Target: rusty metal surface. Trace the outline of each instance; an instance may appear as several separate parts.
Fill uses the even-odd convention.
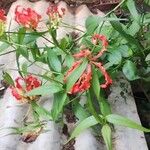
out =
[[[82,4],[86,4],[91,10],[96,9],[98,9],[102,11],[108,11],[112,9],[118,4],[119,4],[120,0],[64,0],[67,4],[72,6],[74,7],[78,6]],[[5,9],[6,13],[7,13],[12,3],[16,1],[17,0],[1,0],[0,3],[0,8],[1,8]],[[58,2],[61,0],[47,0],[45,1],[52,2]],[[43,0],[27,0],[30,2],[36,2],[41,1]]]

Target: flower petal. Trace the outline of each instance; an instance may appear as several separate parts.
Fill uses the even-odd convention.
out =
[[[92,54],[91,53],[88,49],[84,49],[86,50],[81,50],[80,52],[73,55],[73,57],[77,58],[78,59],[84,57],[86,57]]]
[[[92,60],[95,60],[102,56],[103,54],[107,49],[106,49],[108,45],[108,42],[106,36],[98,34],[95,34],[92,38],[93,45],[94,43],[96,45],[98,42],[98,40],[102,42],[102,48],[98,54],[94,57],[93,56]]]
[[[100,88],[107,88],[108,86],[108,85],[112,84],[112,80],[106,71],[102,64],[103,63],[98,62],[94,62],[92,61],[93,64],[99,68],[103,75],[104,75],[105,79],[106,82],[100,86],[102,87]]]
[[[19,24],[27,28],[31,28],[34,29],[37,27],[39,22],[41,18],[41,15],[40,15],[30,8],[25,9],[24,7],[21,11],[20,8],[22,7],[18,5],[15,10],[15,21]]]
[[[87,68],[76,83],[74,85],[69,93],[70,94],[76,94],[80,92],[83,92],[89,89],[91,85],[90,80],[91,82],[92,76],[92,71],[91,66],[92,65],[88,64]]]
[[[69,69],[64,77],[64,82],[66,82],[68,77],[68,75],[69,77],[71,73],[77,68],[78,68],[82,61],[78,61],[74,62],[74,63],[70,69]]]

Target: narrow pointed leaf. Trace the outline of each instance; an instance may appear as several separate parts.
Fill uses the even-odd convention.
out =
[[[127,33],[126,32],[123,28],[120,22],[116,21],[112,21],[110,22],[113,28],[120,33],[120,35],[126,39],[130,45],[134,45],[135,46],[139,49],[142,49],[142,47],[140,43],[139,43],[137,39],[134,38],[134,37]]]
[[[15,86],[14,82],[10,75],[9,75],[6,71],[3,75],[4,80],[10,85]]]
[[[92,88],[97,98],[98,99],[99,99],[100,89],[100,85],[97,73],[95,69],[93,69],[92,83]]]
[[[73,131],[71,135],[71,136],[68,141],[69,141],[74,138],[76,137],[85,130],[97,124],[98,124],[98,122],[95,118],[94,116],[91,116],[87,118],[80,122],[77,126]]]
[[[67,89],[66,87],[67,92],[69,92],[71,88],[72,88],[75,83],[80,77],[86,68],[87,64],[87,62],[85,59],[82,64],[75,70],[74,70],[70,76],[68,77],[67,82]]]
[[[59,93],[54,94],[54,98],[53,105],[51,112],[52,116],[54,120],[57,120],[60,113],[60,111],[61,113],[63,109],[67,98],[67,94],[63,92],[59,92]]]
[[[33,101],[31,104],[33,109],[39,116],[39,117],[43,119],[43,116],[46,120],[47,119],[51,120],[52,119],[51,114],[51,113],[41,106],[40,106],[35,102]]]
[[[119,115],[113,114],[109,114],[111,115],[106,116],[106,120],[111,123],[115,125],[119,125],[135,129],[146,132],[150,132],[150,129],[148,129],[144,127],[139,124],[138,124],[135,122],[125,117],[123,117]]]
[[[111,127],[110,129],[109,124],[108,126],[107,124],[103,126],[101,131],[102,133],[103,138],[107,148],[107,150],[112,150],[112,138]]]
[[[10,45],[9,44],[4,42],[0,42],[0,53],[6,50]]]
[[[57,55],[56,54],[53,50],[54,49],[49,49],[47,48],[48,61],[50,66],[53,70],[57,72],[61,72],[61,65],[60,60],[59,60]]]
[[[22,44],[23,41],[25,36],[26,30],[24,27],[22,28],[20,28],[18,32],[18,43],[21,44]]]
[[[138,22],[139,20],[139,15],[135,5],[135,1],[133,0],[127,0],[127,6],[133,18]]]
[[[105,116],[111,114],[111,109],[110,105],[107,100],[106,100],[102,98],[100,101],[100,105],[101,113]]]
[[[56,93],[63,90],[62,86],[58,84],[52,83],[49,85],[44,85],[34,89],[26,93],[27,96],[42,95],[40,96],[49,95],[55,93]]]

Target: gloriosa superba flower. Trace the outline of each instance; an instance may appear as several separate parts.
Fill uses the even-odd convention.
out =
[[[96,56],[95,57],[89,49],[86,49],[80,51],[80,52],[73,55],[73,56],[77,61],[74,62],[72,66],[67,72],[64,78],[64,81],[67,82],[67,79],[71,74],[74,71],[80,66],[83,61],[84,58],[88,59],[88,63],[86,68],[83,73],[79,78],[75,84],[74,84],[69,93],[72,94],[77,94],[79,92],[83,92],[89,89],[91,85],[92,73],[92,65],[93,65],[100,70],[102,74],[103,74],[105,79],[105,83],[101,84],[101,88],[107,88],[111,83],[112,85],[112,80],[108,74],[106,70],[102,64],[102,63],[98,61],[98,57],[99,59],[107,49],[108,43],[108,42],[105,36],[104,35],[96,34],[92,37],[92,43],[96,45],[100,40],[102,43],[102,48]]]

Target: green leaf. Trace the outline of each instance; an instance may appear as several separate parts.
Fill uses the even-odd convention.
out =
[[[54,94],[54,98],[52,110],[51,109],[52,118],[55,120],[57,120],[59,115],[62,111],[65,104],[67,98],[67,94],[63,92],[59,92],[59,93]]]
[[[74,61],[74,57],[70,55],[66,55],[65,60],[65,62],[68,68],[70,68],[72,65]]]
[[[85,130],[99,123],[97,121],[93,116],[91,116],[87,118],[80,122],[77,126],[73,131],[71,135],[71,136],[68,141],[69,141],[76,137]]]
[[[84,60],[82,64],[76,69],[75,69],[67,79],[67,89],[66,87],[67,92],[69,92],[71,88],[72,88],[75,83],[80,77],[86,68],[87,64],[87,60]]]
[[[97,98],[98,99],[99,99],[100,89],[100,85],[99,80],[96,69],[94,68],[93,67],[93,71],[92,82],[92,88]]]
[[[133,51],[126,45],[122,45],[117,48],[118,50],[118,52],[119,50],[123,58],[124,57],[126,58],[132,56],[133,55]]]
[[[101,116],[100,118],[99,113],[96,109],[96,107],[94,101],[94,95],[92,89],[90,89],[87,96],[88,105],[90,112],[101,125],[103,123],[103,119],[101,119]]]
[[[88,17],[86,21],[85,26],[87,30],[87,34],[93,34],[98,27],[99,26],[101,26],[103,22],[108,21],[117,21],[122,20],[122,19],[115,17],[105,17],[95,16],[92,16]],[[108,26],[108,23],[107,24]]]
[[[68,47],[69,43],[68,42],[67,37],[63,38],[62,38],[60,42],[60,45],[59,45],[62,50],[64,50]]]
[[[129,10],[131,14],[135,21],[136,19],[137,23],[139,20],[139,15],[137,10],[135,4],[134,0],[127,0],[127,3],[126,3]]]
[[[85,36],[87,37],[83,37],[82,40],[82,44],[87,46],[88,48],[92,49],[94,45],[93,44],[91,40],[91,37],[89,36]],[[101,48],[100,46],[99,50]]]
[[[24,27],[22,28],[20,28],[18,32],[18,43],[21,44],[22,44],[25,36],[26,30]]]
[[[144,2],[148,5],[150,5],[150,1],[148,0],[144,0]]]
[[[91,16],[86,19],[85,26],[87,30],[87,34],[90,34],[94,33],[94,32],[99,25],[99,17],[93,17]]]
[[[107,100],[103,98],[100,98],[100,105],[101,113],[105,116],[106,116],[112,113],[111,110],[110,104],[109,104]]]
[[[85,109],[82,105],[81,107],[81,104],[77,102],[74,104],[73,105],[73,111],[79,122],[83,121],[85,119],[89,116],[89,114]]]
[[[28,96],[41,95],[41,96],[45,95],[49,95],[55,93],[56,93],[63,90],[62,86],[60,84],[54,83],[49,84],[51,85],[43,85],[28,92],[25,94]]]
[[[27,60],[29,57],[28,49],[26,48],[18,47],[17,51],[18,53],[19,54],[26,58]]]
[[[33,109],[38,115],[41,119],[44,119],[52,120],[52,118],[51,113],[41,106],[39,106],[36,102],[32,101],[31,104]],[[43,117],[44,117],[45,118],[43,118]]]
[[[61,72],[61,66],[60,59],[59,61],[57,54],[52,50],[54,49],[45,48],[47,49],[48,59],[49,64],[52,68],[53,70],[57,72]]]
[[[134,20],[128,29],[129,34],[133,36],[139,31],[141,27],[137,22],[138,21]]]
[[[30,49],[30,51],[34,60],[37,61],[37,58],[42,57],[44,55],[41,56],[40,50],[36,42],[33,43],[29,45],[33,48]],[[46,57],[46,59],[47,59],[47,58]]]
[[[14,82],[10,75],[6,72],[4,72],[3,77],[4,79],[8,84],[13,86],[14,88],[15,86]]]
[[[108,150],[112,150],[112,136],[111,129],[108,124],[107,124],[103,126],[101,131],[102,133],[103,138],[105,142],[107,149]]]
[[[150,61],[150,53],[146,56],[145,61]]]
[[[111,51],[112,52],[108,55],[108,59],[111,64],[116,64],[114,65],[119,64],[120,64],[122,59],[121,53],[117,50],[115,50]]]
[[[25,77],[26,76],[28,75],[28,67],[27,63],[23,63],[22,66],[22,71]]]
[[[122,69],[123,72],[127,79],[131,81],[134,80],[139,79],[139,76],[137,74],[137,70],[136,66],[132,61],[128,60],[127,60]]]
[[[2,52],[7,49],[10,45],[7,43],[3,42],[1,43],[0,41],[0,52]]]
[[[10,127],[10,130],[11,128],[13,132],[11,133],[14,134],[20,134],[20,135],[24,133],[35,132],[40,128],[42,128],[43,125],[39,122],[35,122],[37,123],[34,122],[33,123],[29,123],[25,125],[22,127]]]
[[[110,39],[112,36],[114,30],[112,26],[109,24],[107,23],[109,22],[105,22],[102,27],[100,26],[101,27],[97,28],[95,32],[101,34],[105,35],[107,38],[108,39]]]
[[[113,28],[120,33],[120,35],[126,39],[130,45],[134,45],[135,46],[139,49],[142,49],[142,47],[140,43],[139,43],[137,39],[134,38],[134,37],[127,33],[126,32],[123,28],[120,22],[116,21],[112,21],[110,22]]]
[[[29,44],[36,41],[36,39],[40,37],[42,34],[42,33],[33,32],[31,35],[31,33],[25,34],[24,41],[23,39],[23,44]]]
[[[109,114],[111,115],[106,116],[106,120],[111,123],[115,125],[119,125],[135,129],[146,132],[150,132],[150,129],[148,129],[144,127],[143,127],[139,124],[138,124],[135,122],[127,118],[123,117],[119,115],[113,114]]]

